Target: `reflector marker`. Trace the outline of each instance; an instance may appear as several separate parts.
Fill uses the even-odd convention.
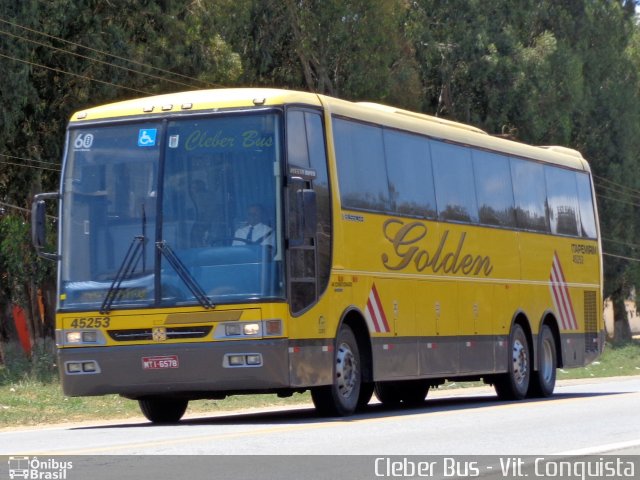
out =
[[[381,333],[388,333],[390,330],[389,325],[378,293],[374,282],[370,291],[365,311],[365,319],[370,331]]]

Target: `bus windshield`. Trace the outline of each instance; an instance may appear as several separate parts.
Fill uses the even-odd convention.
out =
[[[60,309],[109,309],[137,306],[203,305],[283,298],[281,191],[280,116],[272,112],[183,118],[164,121],[99,125],[70,130],[63,188],[62,247]]]

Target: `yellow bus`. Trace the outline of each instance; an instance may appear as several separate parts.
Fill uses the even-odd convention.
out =
[[[65,394],[73,396],[116,394],[139,401],[142,412],[152,422],[175,422],[182,417],[190,399],[220,399],[234,394],[271,393],[283,396],[308,390],[319,413],[346,416],[367,405],[374,393],[383,404],[413,404],[424,401],[428,391],[450,379],[481,380],[494,386],[500,399],[551,395],[559,368],[582,366],[595,359],[604,348],[601,248],[590,168],[579,152],[561,147],[534,147],[490,136],[477,128],[377,104],[354,103],[316,94],[273,89],[223,89],[179,93],[111,104],[75,113],[69,122],[60,190],[34,198],[33,237],[38,252],[58,262],[58,297],[56,333],[60,374]],[[44,219],[46,200],[59,199],[58,252],[46,253]]]

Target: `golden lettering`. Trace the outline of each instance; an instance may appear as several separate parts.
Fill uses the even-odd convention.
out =
[[[383,224],[383,233],[386,239],[391,243],[396,259],[392,260],[387,253],[383,253],[381,257],[384,266],[389,270],[403,270],[413,263],[417,271],[421,272],[429,268],[434,273],[440,272],[458,274],[459,271],[464,275],[481,275],[488,276],[492,273],[493,267],[489,256],[465,254],[464,249],[467,233],[462,231],[455,247],[447,244],[449,238],[450,230],[445,230],[442,235],[435,251],[432,255],[427,249],[420,246],[420,242],[428,235],[428,228],[420,222],[414,222],[406,223],[397,219],[390,219]]]
[[[402,270],[408,265],[418,250],[418,247],[413,246],[404,251],[402,248],[406,245],[410,245],[417,242],[426,236],[427,232],[427,226],[417,222],[404,226],[402,221],[392,219],[384,223],[383,232],[385,236],[394,246],[395,253],[401,258],[401,262],[394,266],[390,266],[387,254],[382,254],[382,260],[385,267],[390,270]],[[400,224],[401,227],[393,238],[389,235],[389,226],[394,224]]]

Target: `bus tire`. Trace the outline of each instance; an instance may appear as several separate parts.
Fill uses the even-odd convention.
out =
[[[531,381],[528,394],[529,397],[547,397],[553,394],[556,381],[557,354],[554,336],[551,330],[547,325],[543,325],[538,336],[538,366],[537,371],[532,372]]]
[[[375,394],[378,399],[383,405],[391,406],[398,405],[401,401],[406,405],[418,405],[425,401],[429,388],[429,384],[424,380],[408,380],[406,381],[376,382],[375,387]]]
[[[503,400],[519,400],[525,398],[528,392],[531,374],[530,356],[529,347],[526,334],[522,327],[517,323],[513,325],[509,338],[509,348],[508,369],[507,373],[497,376],[495,380],[494,387],[499,398]]]
[[[398,386],[398,382],[375,382],[375,390],[374,390],[376,398],[385,406],[397,406],[402,400]]]
[[[367,383],[362,383],[359,396],[357,408],[358,411],[363,410],[367,406],[373,395],[374,391],[374,382],[365,382]]]
[[[144,416],[150,421],[154,423],[176,423],[183,417],[188,405],[188,400],[171,398],[157,397],[138,398],[139,406]]]
[[[311,396],[315,407],[318,413],[324,416],[347,416],[353,414],[359,406],[361,389],[363,388],[362,373],[362,363],[356,339],[350,326],[343,325],[338,332],[334,354],[333,375],[333,381],[331,385],[316,387],[311,390]]]

